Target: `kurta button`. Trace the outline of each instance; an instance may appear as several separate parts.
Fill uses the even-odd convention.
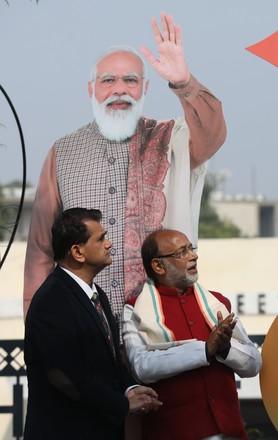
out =
[[[114,164],[116,159],[113,157],[109,157],[108,161],[110,164]]]
[[[110,250],[110,254],[113,255],[117,254],[116,253],[116,250],[113,246]]]
[[[193,326],[194,324],[194,322],[193,321],[189,321],[189,325]]]
[[[113,217],[109,219],[109,223],[110,225],[114,225],[116,221],[115,218],[114,219]]]
[[[114,288],[118,286],[118,284],[117,280],[113,279],[111,283],[112,287],[114,287]]]
[[[109,189],[109,193],[112,194],[113,194],[117,191],[116,190],[114,187],[110,187]]]

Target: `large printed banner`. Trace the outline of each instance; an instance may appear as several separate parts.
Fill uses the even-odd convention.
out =
[[[228,297],[231,302],[232,306],[232,310],[237,314],[242,315],[278,315],[278,291],[274,292],[264,292],[224,292],[223,294]]]

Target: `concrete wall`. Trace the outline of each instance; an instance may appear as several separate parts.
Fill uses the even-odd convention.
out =
[[[211,204],[215,209],[217,213],[222,220],[228,220],[235,224],[242,232],[242,236],[251,237],[269,236],[278,237],[278,203],[275,201],[260,200],[252,199],[249,200],[232,198],[223,196],[222,198],[211,199]],[[267,223],[263,225],[263,223],[266,218],[261,216],[262,210],[266,208],[270,208],[272,213],[267,216]]]
[[[211,205],[215,208],[217,213],[221,219],[226,220],[232,221],[241,231],[243,236],[252,237],[257,237],[259,234],[259,226],[258,205],[254,203],[246,203],[228,202],[223,201],[219,202],[211,202]]]
[[[254,239],[205,239],[199,240],[198,255],[199,281],[209,289],[219,291],[227,295],[236,292],[246,292],[254,298],[258,292],[264,292],[274,294],[278,292],[277,273],[278,249],[278,238],[258,238]],[[14,339],[23,337],[24,328],[22,317],[22,301],[24,260],[26,248],[26,242],[15,242],[11,247],[9,254],[0,272],[0,338]],[[272,317],[250,315],[241,317],[246,324],[248,332],[255,333],[265,332],[272,321]],[[0,243],[0,251],[2,255],[5,249],[5,243]],[[272,315],[276,316],[275,309]]]

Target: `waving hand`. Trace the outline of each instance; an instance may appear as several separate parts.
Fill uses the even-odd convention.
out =
[[[181,27],[175,23],[172,15],[167,15],[162,11],[160,15],[162,30],[160,30],[156,21],[153,17],[151,23],[158,50],[158,59],[156,59],[149,49],[144,46],[141,46],[141,51],[157,73],[166,80],[175,85],[179,83],[188,82],[190,77],[190,73],[187,66],[183,52]]]

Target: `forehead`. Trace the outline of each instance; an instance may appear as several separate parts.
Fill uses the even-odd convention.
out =
[[[99,222],[92,220],[85,220],[84,222],[86,225],[91,237],[96,239],[104,233],[105,231],[104,229]]]
[[[157,240],[158,246],[161,253],[170,253],[174,252],[183,246],[187,246],[191,243],[190,242],[186,236],[181,232],[177,231],[161,231],[159,235],[158,233]]]
[[[100,75],[104,73],[109,72],[115,74],[124,74],[132,72],[135,72],[142,76],[143,70],[143,64],[140,58],[136,54],[129,52],[116,52],[106,56],[98,62],[97,67],[97,75]]]

